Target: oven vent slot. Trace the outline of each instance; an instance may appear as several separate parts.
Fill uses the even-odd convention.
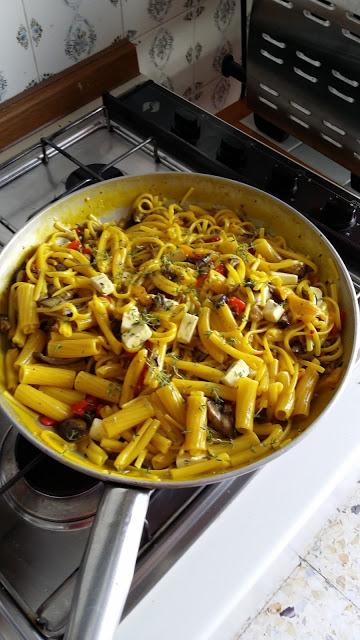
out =
[[[356,100],[352,97],[342,93],[335,88],[330,85],[328,87],[329,92],[345,101],[349,102],[350,103],[354,103],[355,101]]]
[[[330,20],[312,12],[304,8],[303,12],[304,16],[309,19],[325,27],[329,27],[331,23]]]
[[[297,50],[296,53],[297,57],[302,60],[316,67],[320,67],[321,66],[321,62],[310,57],[305,54],[301,51]]]
[[[335,4],[329,0],[311,0],[312,3],[316,4],[321,7],[330,10],[334,10],[335,8]]]
[[[350,12],[346,12],[345,16],[346,14],[347,19],[360,25],[360,14],[358,14]]]
[[[309,128],[309,124],[305,122],[299,118],[298,118],[292,114],[290,114],[289,117],[290,119],[298,124],[303,127],[307,129]]]
[[[274,104],[274,103],[267,99],[262,96],[259,96],[259,99],[260,101],[268,106],[273,109],[276,110],[278,109],[278,106]]]
[[[356,88],[357,87],[359,86],[359,82],[353,79],[348,78],[338,71],[332,68],[331,72],[333,76],[339,80]]]
[[[343,145],[329,136],[328,136],[322,132],[320,134],[323,139],[330,143],[339,148],[342,148],[343,146]]]
[[[286,48],[286,44],[285,43],[274,38],[268,34],[266,33],[262,33],[262,38],[271,44],[273,44],[273,45],[283,49]]]
[[[295,73],[307,80],[313,83],[317,83],[318,82],[318,78],[309,74],[305,72],[301,69],[297,67],[293,67]]]
[[[279,97],[280,95],[280,93],[274,89],[265,84],[260,82],[259,85],[261,89],[274,96]]]
[[[293,8],[293,2],[290,0],[274,0],[272,1],[280,5],[281,5],[286,8],[291,9]]]
[[[289,100],[290,105],[293,106],[293,107],[306,115],[311,115],[311,111],[308,109],[292,100]]]
[[[269,59],[278,64],[283,64],[284,62],[284,60],[280,58],[278,58],[274,56],[266,50],[262,49],[261,48],[260,52],[263,56]]]
[[[346,131],[326,120],[322,120],[323,124],[330,129],[331,129],[337,133],[338,133],[343,136],[346,135]]]
[[[360,43],[360,36],[349,30],[343,28],[342,30],[343,36],[354,41],[358,43]]]

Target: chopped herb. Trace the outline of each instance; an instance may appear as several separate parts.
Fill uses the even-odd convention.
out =
[[[237,251],[236,252],[239,257],[245,262],[247,262],[248,258],[247,259],[247,254],[249,247],[248,243],[238,243]]]
[[[153,314],[148,312],[145,310],[140,312],[140,317],[138,322],[143,324],[147,324],[152,327],[157,327],[160,325],[160,321],[158,317]]]
[[[254,289],[255,285],[255,281],[250,278],[246,278],[248,279],[245,279],[243,284],[244,284],[245,287],[250,287],[248,288]]]
[[[213,388],[211,396],[213,401],[217,404],[223,406],[224,402],[223,400],[218,393],[216,389],[217,388]]]

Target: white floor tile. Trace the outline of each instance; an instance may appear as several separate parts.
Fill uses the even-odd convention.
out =
[[[301,563],[273,596],[260,613],[243,632],[239,631],[232,640],[358,640],[360,636],[360,611],[306,563]]]

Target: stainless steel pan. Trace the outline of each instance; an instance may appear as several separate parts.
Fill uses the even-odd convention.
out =
[[[152,192],[179,200],[191,186],[196,187],[191,200],[201,205],[228,207],[240,212],[274,233],[284,236],[292,247],[315,258],[320,267],[320,276],[323,280],[337,278],[342,299],[341,303],[347,318],[344,333],[344,372],[338,388],[316,399],[312,406],[311,413],[304,426],[314,428],[341,393],[356,358],[359,329],[359,313],[354,288],[343,262],[323,235],[299,213],[279,200],[255,188],[226,179],[197,174],[158,173],[141,176],[118,178],[83,189],[46,208],[17,233],[0,256],[0,312],[5,306],[7,288],[16,269],[29,251],[43,241],[50,232],[55,219],[68,223],[81,223],[90,212],[107,219],[125,217],[135,197],[142,192]],[[251,472],[280,455],[302,438],[302,434],[288,446],[257,462],[221,475],[184,482],[152,482],[123,476],[119,473],[106,471],[74,455],[60,454],[48,448],[40,438],[40,427],[27,411],[17,405],[4,390],[4,374],[1,366],[0,381],[0,407],[21,433],[40,449],[57,460],[84,473],[94,476],[106,483],[104,494],[89,540],[74,598],[70,623],[66,636],[67,640],[110,640],[119,621],[131,582],[151,489],[168,486],[203,485]],[[2,363],[5,347],[3,343],[0,352]]]

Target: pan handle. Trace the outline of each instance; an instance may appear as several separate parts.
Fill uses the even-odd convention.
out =
[[[88,541],[75,589],[70,619],[64,640],[111,640],[119,623],[133,577],[136,560],[149,501],[150,492],[105,485],[104,493]]]

